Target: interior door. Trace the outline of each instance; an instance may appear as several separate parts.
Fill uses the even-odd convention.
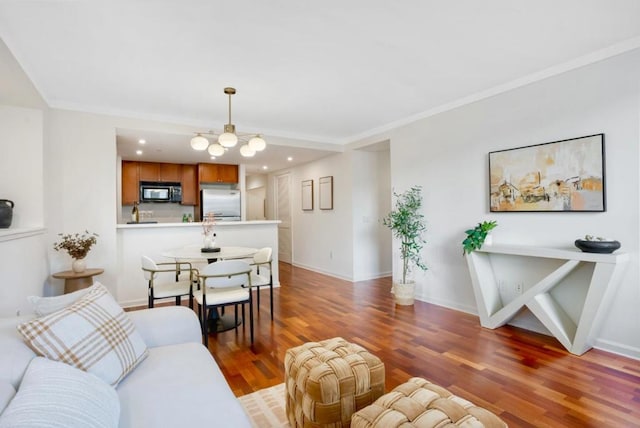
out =
[[[276,205],[276,214],[275,212],[276,219],[281,221],[278,226],[278,257],[279,261],[290,263],[292,262],[292,240],[291,219],[290,186],[290,174],[286,173],[276,177],[275,193]]]

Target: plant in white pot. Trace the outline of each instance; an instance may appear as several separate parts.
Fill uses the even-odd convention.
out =
[[[396,200],[394,209],[383,219],[383,224],[391,230],[394,237],[400,240],[400,254],[402,265],[402,275],[399,281],[394,281],[393,288],[396,303],[400,305],[410,305],[414,304],[415,288],[415,282],[407,277],[414,266],[422,270],[427,270],[427,266],[422,262],[421,251],[425,242],[423,234],[426,229],[424,217],[421,212],[422,204],[422,186],[414,186],[400,194],[393,192]]]

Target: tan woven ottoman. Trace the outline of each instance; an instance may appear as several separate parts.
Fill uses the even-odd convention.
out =
[[[354,414],[352,418],[352,428],[363,428],[367,427],[392,428],[400,427],[405,428],[417,427],[421,428],[446,427],[502,428],[507,427],[506,423],[493,413],[470,402],[454,395],[445,389],[421,378],[413,378],[381,397],[372,404]]]
[[[333,428],[350,427],[352,413],[367,406],[384,394],[385,370],[382,361],[357,344],[350,343],[339,337],[318,342],[312,342],[287,350],[285,357],[286,412],[291,427],[329,427]]]

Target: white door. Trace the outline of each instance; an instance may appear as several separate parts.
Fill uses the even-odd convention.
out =
[[[281,221],[278,226],[278,260],[284,262],[291,263],[292,259],[292,242],[291,219],[290,188],[290,174],[286,173],[275,178],[276,182],[275,189],[276,189],[275,196],[276,201],[275,205],[276,209],[275,215],[276,219]]]

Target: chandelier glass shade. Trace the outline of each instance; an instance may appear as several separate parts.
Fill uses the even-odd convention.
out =
[[[245,157],[253,157],[257,151],[263,151],[266,147],[266,142],[260,134],[244,134],[236,133],[235,126],[231,122],[231,96],[236,93],[235,88],[228,87],[224,89],[224,93],[228,95],[229,99],[228,104],[228,123],[224,125],[223,133],[217,133],[213,131],[197,133],[191,140],[190,145],[195,150],[202,151],[207,150],[211,156],[222,156],[227,149],[235,147],[239,141],[244,144],[240,147],[240,154]],[[211,143],[205,136],[217,138],[217,142]]]
[[[197,150],[201,151],[206,150],[209,145],[209,141],[199,133],[194,137],[192,138],[190,143],[192,148],[195,150]]]
[[[218,157],[221,156],[225,153],[225,148],[219,144],[218,143],[214,143],[208,146],[208,153],[212,156]]]

